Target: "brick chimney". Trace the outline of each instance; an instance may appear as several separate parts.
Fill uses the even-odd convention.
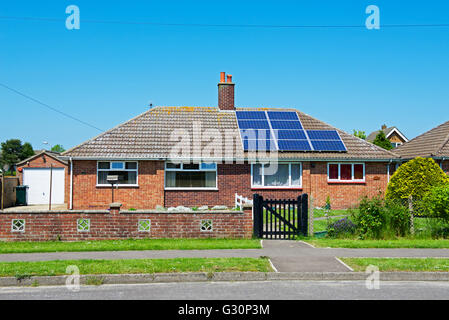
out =
[[[220,75],[220,81],[218,84],[218,105],[220,110],[235,110],[234,101],[234,88],[235,84],[233,83],[232,82],[232,75],[225,75],[225,72],[221,72]],[[227,78],[226,81],[224,79]]]
[[[383,124],[381,128],[383,130],[387,129],[387,125]]]

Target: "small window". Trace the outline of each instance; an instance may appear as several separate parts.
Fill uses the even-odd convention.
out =
[[[115,170],[119,169],[118,170],[124,169],[124,163],[122,162],[112,162],[111,165],[111,169],[117,169]]]
[[[199,170],[199,164],[194,164],[196,163],[186,164],[188,163],[184,164],[183,165],[183,169],[186,170]]]
[[[216,163],[201,163],[201,170],[216,170]]]
[[[361,163],[332,163],[328,165],[328,182],[365,182],[365,164]]]
[[[166,164],[166,168],[169,169],[181,169],[181,165],[180,163],[178,164],[167,162]]]
[[[98,169],[110,169],[110,162],[99,162],[98,165]]]

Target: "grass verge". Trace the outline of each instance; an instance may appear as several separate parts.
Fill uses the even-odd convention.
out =
[[[69,242],[54,241],[42,242],[0,242],[0,254],[13,253],[54,252],[72,252],[95,251],[115,251],[138,250],[194,250],[217,249],[256,249],[261,248],[260,240],[256,239],[127,239],[123,240],[107,240],[91,241]]]
[[[0,263],[0,277],[14,276],[17,278],[23,278],[33,276],[44,276],[67,275],[66,270],[67,266],[74,265],[78,267],[81,274],[85,275],[106,274],[134,274],[157,273],[198,272],[268,272],[272,271],[268,258],[186,258],[164,259],[135,259],[113,260],[64,260],[29,262],[4,262]]]
[[[449,258],[339,258],[344,262],[354,269],[354,271],[365,271],[370,264],[378,267],[380,271],[386,272],[388,271],[392,272],[399,271],[406,272],[404,271],[415,272],[449,272]]]
[[[346,239],[330,239],[324,238],[322,239],[309,239],[303,240],[309,243],[316,247],[346,248],[449,248],[449,239],[408,239],[384,240],[368,240]]]

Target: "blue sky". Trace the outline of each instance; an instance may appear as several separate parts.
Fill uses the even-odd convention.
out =
[[[236,87],[236,106],[253,107],[293,107],[349,132],[355,129],[371,132],[384,124],[398,126],[407,137],[411,138],[449,119],[449,28],[382,28],[382,24],[422,24],[449,23],[449,1],[230,1],[86,1],[82,0],[62,1],[42,1],[0,2],[0,16],[57,18],[61,21],[32,21],[0,19],[0,82],[99,128],[106,130],[147,110],[149,105],[217,106],[217,85],[220,70],[232,74]],[[99,131],[56,113],[0,87],[0,102],[1,110],[0,141],[15,138],[31,142],[36,150],[44,147],[42,140],[69,148],[97,135]],[[373,3],[380,8],[381,30],[369,30],[362,28],[312,29],[163,26],[87,23],[82,20],[145,21],[163,23],[304,25],[363,25],[366,19],[365,8]],[[65,8],[73,3],[81,10],[81,29],[68,31],[65,27]]]

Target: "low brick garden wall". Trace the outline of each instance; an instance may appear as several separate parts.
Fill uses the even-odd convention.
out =
[[[167,212],[142,210],[136,211],[120,211],[118,207],[111,207],[111,209],[103,211],[91,210],[81,210],[18,212],[0,212],[0,241],[39,241],[58,240],[67,241],[121,239],[132,238],[138,239],[151,238],[251,238],[253,232],[252,209],[248,207],[241,211],[199,211],[186,213],[182,212]]]

